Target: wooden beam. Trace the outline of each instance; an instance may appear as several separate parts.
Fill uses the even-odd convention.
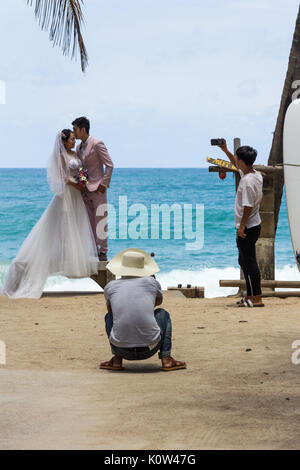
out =
[[[286,281],[266,280],[262,280],[261,283],[261,287],[272,288],[299,288],[300,290],[300,281]],[[219,283],[220,287],[242,287],[246,288],[246,284],[244,280],[220,280]]]
[[[300,291],[265,291],[267,292],[262,291],[262,297],[274,297],[278,298],[295,297],[300,297]]]
[[[278,165],[274,166],[254,165],[253,168],[257,171],[267,174],[268,173],[273,173],[278,172],[280,175],[283,171],[283,166]],[[209,166],[209,172],[227,172],[236,173],[236,171],[234,170],[221,167],[217,166]]]
[[[192,286],[188,287],[168,287],[167,290],[173,292],[178,291],[176,292],[181,292],[185,297],[192,298],[204,298],[204,287],[194,286],[195,287]]]

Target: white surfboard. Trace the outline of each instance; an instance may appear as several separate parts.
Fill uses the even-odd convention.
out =
[[[297,264],[300,272],[300,99],[296,99],[290,105],[286,113],[284,125],[283,140],[283,151],[284,177],[286,197],[289,225],[293,248]]]

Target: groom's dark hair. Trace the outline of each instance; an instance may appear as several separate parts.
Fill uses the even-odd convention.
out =
[[[85,117],[84,116],[82,117],[76,118],[72,123],[73,127],[75,125],[79,127],[80,129],[85,128],[87,133],[89,133],[90,128],[90,124],[89,120]]]

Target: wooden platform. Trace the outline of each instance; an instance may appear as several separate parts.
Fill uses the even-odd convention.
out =
[[[169,291],[178,292],[182,293],[185,297],[190,298],[204,298],[204,287],[186,285],[188,286],[184,287],[183,288],[181,284],[176,287],[168,287],[167,290]]]
[[[261,283],[261,287],[270,288],[299,288],[300,290],[300,281],[286,281],[266,280],[262,280]],[[220,280],[219,283],[220,287],[237,287],[246,288],[246,284],[244,280]]]
[[[262,290],[262,297],[277,297],[281,298],[292,297],[300,297],[300,285],[300,281],[287,281],[265,280],[261,280],[261,287],[270,289],[266,291]],[[246,284],[244,280],[220,280],[219,283],[220,287],[236,287],[240,289],[246,289]],[[294,288],[299,289],[298,291],[291,290],[287,291],[278,291],[270,290],[276,288],[285,288],[289,289]]]

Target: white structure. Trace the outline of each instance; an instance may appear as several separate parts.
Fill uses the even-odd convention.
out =
[[[6,104],[6,86],[4,81],[0,80],[0,104]]]
[[[0,339],[0,365],[5,365],[6,363],[6,345],[3,340],[2,342]]]

